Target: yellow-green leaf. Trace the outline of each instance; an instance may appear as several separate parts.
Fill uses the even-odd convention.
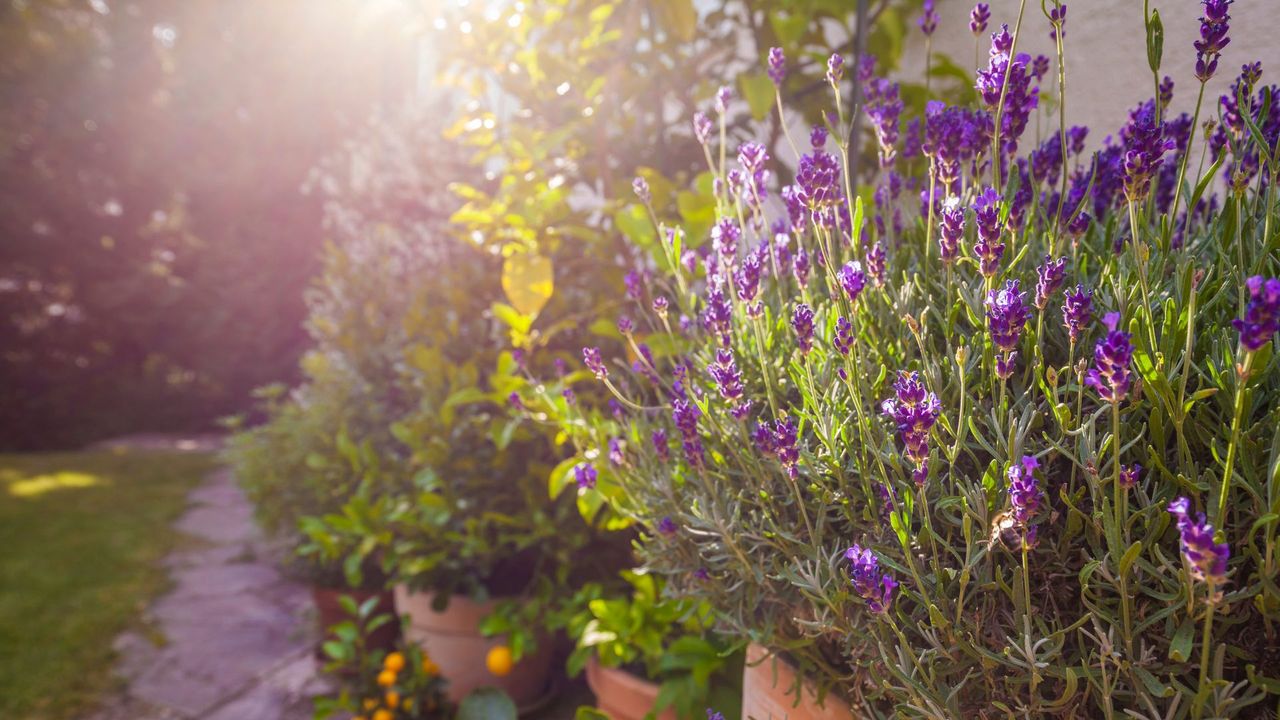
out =
[[[761,120],[771,112],[775,99],[775,90],[771,79],[764,72],[740,75],[739,82],[743,93],[754,119]]]
[[[514,253],[506,258],[503,265],[502,286],[505,294],[513,307],[522,314],[528,316],[536,316],[550,298],[554,288],[553,265],[551,259],[528,251]]]

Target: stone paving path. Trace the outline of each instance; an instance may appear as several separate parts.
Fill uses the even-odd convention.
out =
[[[88,720],[311,720],[311,698],[328,690],[313,656],[316,634],[308,589],[280,573],[276,554],[253,522],[251,507],[228,468],[219,468],[190,494],[190,505],[175,527],[189,539],[165,560],[174,587],[145,610],[145,630],[126,632],[115,641],[118,658],[115,669],[123,688]],[[122,447],[192,451],[215,451],[221,444],[215,437],[178,438],[164,435],[132,436],[98,444],[98,448]],[[566,684],[555,701],[526,720],[569,720],[577,706],[593,702],[581,677]]]
[[[146,625],[156,633],[128,632],[115,641],[119,658],[115,670],[126,686],[91,720],[304,720],[311,717],[311,697],[325,689],[316,675],[308,588],[281,575],[270,548],[252,521],[250,506],[227,468],[214,471],[190,496],[191,505],[176,527],[191,538],[165,560],[174,586],[146,611]],[[157,447],[149,442],[129,442],[130,446]],[[189,449],[208,449],[198,443]],[[158,643],[148,635],[158,635]]]

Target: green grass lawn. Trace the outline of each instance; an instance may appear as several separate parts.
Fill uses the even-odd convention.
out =
[[[159,562],[180,538],[169,526],[186,506],[186,495],[214,465],[212,456],[169,452],[97,451],[54,454],[0,455],[0,718],[50,720],[74,717],[111,685],[112,642],[117,634],[135,624],[149,600],[165,588],[166,574]]]

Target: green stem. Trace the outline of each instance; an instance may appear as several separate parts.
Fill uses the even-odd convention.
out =
[[[1254,356],[1254,352],[1250,351],[1245,353],[1244,362],[1238,374],[1236,393],[1234,401],[1230,443],[1229,443],[1223,478],[1221,482],[1217,509],[1214,519],[1214,526],[1223,533],[1226,509],[1234,463],[1238,446],[1243,413],[1244,397],[1250,371]]]

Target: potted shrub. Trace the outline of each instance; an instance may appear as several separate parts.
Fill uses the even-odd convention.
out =
[[[664,597],[661,577],[628,571],[623,573],[631,590],[630,596],[593,585],[580,592],[574,603],[581,608],[569,622],[569,634],[576,639],[576,648],[567,661],[570,674],[586,673],[587,681],[597,698],[597,708],[615,720],[702,718],[710,705],[728,711],[738,705],[741,655],[732,644],[712,633],[713,615],[705,603]]]
[[[391,611],[392,598],[376,561],[331,551],[338,539],[329,535],[318,518],[337,513],[357,492],[377,493],[377,482],[406,475],[406,453],[391,433],[392,424],[416,406],[400,367],[408,340],[437,298],[422,290],[435,271],[452,260],[452,244],[439,240],[457,202],[443,188],[445,181],[468,177],[460,151],[440,137],[439,107],[372,116],[349,143],[314,167],[304,189],[322,201],[323,225],[329,239],[320,256],[321,270],[306,293],[308,332],[313,343],[300,361],[301,382],[290,390],[279,384],[258,391],[261,405],[250,420],[238,419],[228,455],[264,529],[282,542],[292,568],[312,585],[321,629],[341,620],[336,598],[350,593],[358,602],[379,595],[379,609]],[[385,650],[398,635],[398,624],[383,625],[375,642]],[[458,309],[479,312],[483,306]]]
[[[287,571],[310,586],[321,637],[327,635],[327,629],[343,620],[339,599],[348,595],[360,604],[374,597],[379,609],[391,612],[394,603],[375,567],[370,573],[347,572],[339,561],[315,553],[315,538],[309,537],[308,524],[313,517],[339,509],[344,499],[354,493],[361,477],[341,455],[352,452],[344,424],[372,423],[370,416],[339,379],[320,370],[314,361],[312,382],[287,395],[281,387],[260,390],[266,422],[235,435],[226,452],[253,506],[260,526],[281,546]],[[389,649],[398,637],[397,625],[383,625],[366,641],[373,647]]]
[[[640,282],[623,333],[627,353],[585,347],[583,363],[630,413],[620,428],[607,410],[557,403],[558,383],[549,382],[537,408],[574,437],[582,466],[599,465],[616,445],[622,462],[608,463],[620,511],[651,526],[669,517],[680,532],[645,537],[640,553],[680,594],[709,601],[723,625],[794,667],[793,712],[877,717],[1255,717],[1280,697],[1273,629],[1280,606],[1276,585],[1276,448],[1280,383],[1273,343],[1280,321],[1280,261],[1274,238],[1280,112],[1253,65],[1244,66],[1208,139],[1196,132],[1199,117],[1171,113],[1166,82],[1091,159],[1081,156],[1084,131],[1061,125],[1036,138],[1028,122],[1047,71],[1023,54],[1008,27],[996,29],[989,63],[977,72],[978,105],[933,103],[912,111],[869,61],[855,64],[869,136],[847,137],[849,104],[835,103],[834,121],[805,138],[791,186],[769,186],[769,147],[748,143],[721,149],[711,120],[694,124],[707,146],[716,219],[709,245],[661,223],[654,234],[651,280]],[[1213,75],[1227,27],[1227,3],[1206,2],[1199,73]],[[866,140],[883,170],[861,187],[846,168]],[[1054,30],[1059,67],[1065,60],[1062,7],[1053,2],[1036,32]],[[920,111],[910,145],[898,131],[901,114]],[[839,92],[845,68],[838,55],[829,62],[829,83]],[[1227,195],[1212,195],[1221,168],[1226,168]],[[1161,36],[1155,13],[1147,17],[1150,39]],[[1152,39],[1151,66],[1159,71],[1159,43]]]

